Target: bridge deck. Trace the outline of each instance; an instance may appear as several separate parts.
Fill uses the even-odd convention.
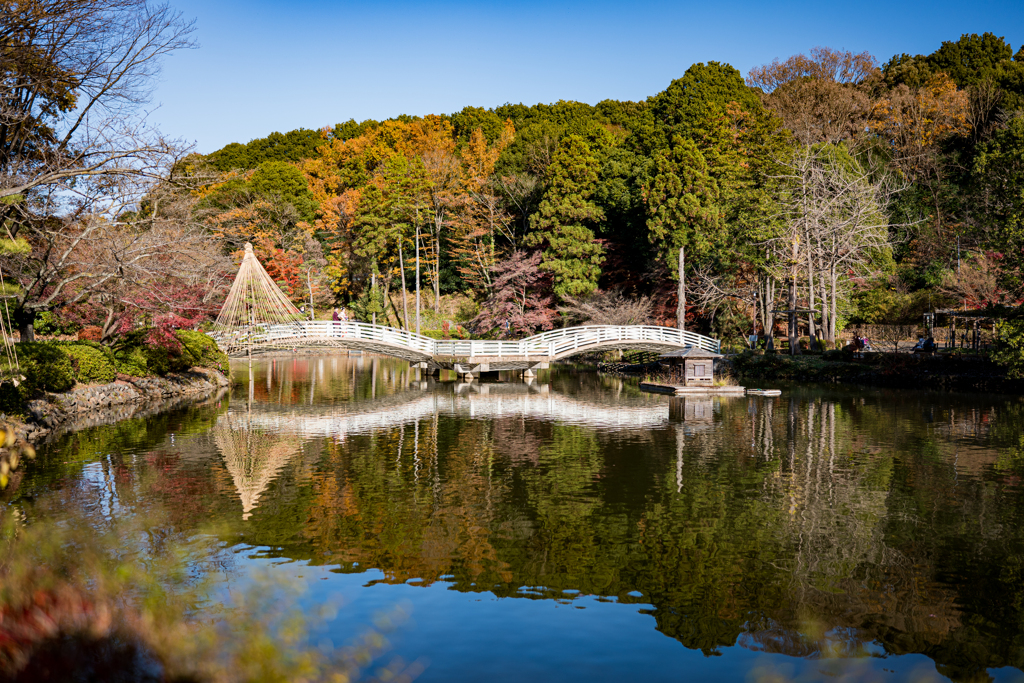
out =
[[[355,322],[321,321],[303,321],[292,323],[262,325],[230,332],[215,332],[211,334],[222,350],[231,355],[245,354],[249,348],[285,348],[301,346],[324,346],[364,350],[443,367],[487,365],[491,370],[525,368],[536,364],[555,361],[580,353],[610,349],[640,349],[665,353],[688,345],[719,353],[720,341],[696,333],[673,328],[650,326],[581,326],[550,331],[520,340],[439,340],[398,329]]]

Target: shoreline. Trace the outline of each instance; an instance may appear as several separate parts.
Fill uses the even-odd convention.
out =
[[[25,457],[34,458],[36,446],[68,433],[96,426],[147,417],[188,405],[199,405],[220,400],[229,390],[231,380],[217,370],[196,367],[184,372],[169,374],[163,377],[145,377],[122,380],[100,385],[80,385],[65,393],[46,393],[43,399],[35,399],[27,403],[25,419],[0,414],[0,424],[7,428],[5,440],[0,441],[0,471],[3,477],[0,489],[0,501],[8,500],[18,488],[26,470]]]
[[[231,382],[222,372],[208,368],[194,367],[187,371],[158,376],[123,379],[100,385],[78,385],[68,392],[58,393],[47,392],[43,398],[27,401],[24,421],[16,421],[7,415],[6,420],[14,427],[19,439],[30,444],[37,444],[56,434],[79,425],[86,427],[111,421],[96,413],[115,412],[110,418],[116,421],[137,416],[156,403],[176,402],[175,399],[188,398],[203,394],[211,394],[231,386]],[[130,406],[131,410],[116,410]]]
[[[806,354],[794,357],[780,354],[764,355],[742,353],[723,358],[715,367],[716,376],[730,377],[741,383],[774,382],[798,382],[911,390],[918,389],[971,393],[1024,394],[1024,380],[1008,378],[1004,368],[988,360],[950,356],[911,356],[907,354],[879,354],[863,359],[827,359],[819,354]],[[597,371],[603,374],[658,382],[669,378],[657,362],[628,365],[616,363],[598,364]]]

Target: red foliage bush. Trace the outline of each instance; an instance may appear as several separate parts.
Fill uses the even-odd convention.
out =
[[[97,326],[84,326],[78,333],[76,338],[80,341],[100,341],[102,337],[102,329]]]

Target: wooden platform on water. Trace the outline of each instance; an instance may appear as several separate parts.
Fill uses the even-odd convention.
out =
[[[642,382],[639,386],[642,391],[678,396],[712,396],[721,395],[738,396],[745,394],[745,388],[741,386],[699,387],[690,387],[679,385],[674,385],[646,382]]]

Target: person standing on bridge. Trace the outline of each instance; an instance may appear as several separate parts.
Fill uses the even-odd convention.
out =
[[[336,322],[341,320],[341,316],[340,315],[337,307],[336,306],[333,310],[332,316],[332,320]]]

